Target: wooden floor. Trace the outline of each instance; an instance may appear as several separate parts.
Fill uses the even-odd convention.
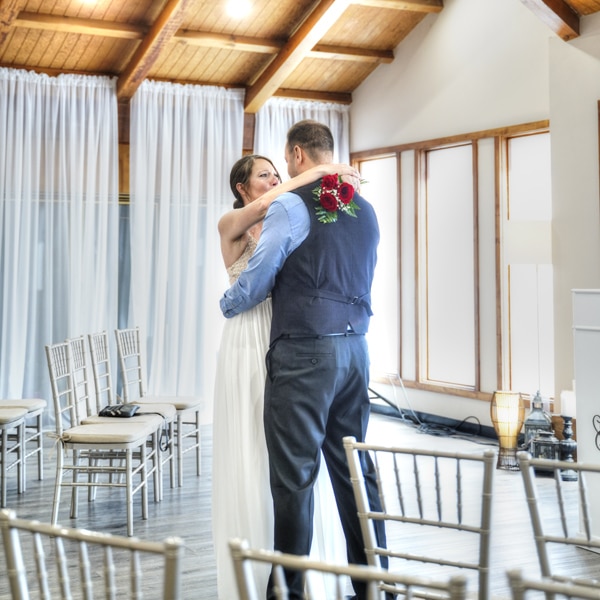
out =
[[[186,457],[184,488],[170,489],[166,473],[164,496],[162,503],[154,503],[150,492],[149,517],[148,521],[136,520],[134,533],[138,537],[154,540],[160,540],[173,535],[180,536],[186,542],[183,563],[183,599],[216,600],[216,578],[211,535],[211,430],[205,426],[203,444],[203,474],[196,478],[193,456]],[[495,470],[492,545],[491,593],[508,598],[505,569],[515,567],[523,568],[530,576],[540,576],[520,474],[516,472]],[[423,433],[414,426],[396,417],[373,413],[367,439],[402,446],[436,448],[452,451],[480,452],[495,443],[491,440],[464,436]],[[16,511],[21,518],[49,521],[51,516],[55,457],[55,448],[48,445],[45,462],[45,477],[43,481],[36,481],[33,462],[29,467],[27,491],[20,495],[15,492],[16,484],[12,475],[9,480],[8,506]],[[68,518],[68,501],[64,500],[59,519],[60,524],[125,535],[126,528],[122,494],[118,491],[103,490],[93,503],[80,502],[80,516],[75,521]],[[600,574],[600,556],[573,548],[575,554],[572,559],[579,565],[583,564],[590,574]],[[0,600],[10,599],[2,549],[0,550]],[[155,577],[158,588],[160,573],[146,572],[145,578]],[[140,516],[139,502],[135,502],[135,515]],[[417,564],[411,573],[419,573],[421,568]]]

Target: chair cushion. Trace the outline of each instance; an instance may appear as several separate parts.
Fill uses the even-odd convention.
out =
[[[127,424],[132,423],[136,424],[141,423],[152,425],[154,430],[155,431],[163,425],[163,418],[157,414],[140,414],[139,411],[133,417],[125,419]],[[117,420],[120,424],[120,419],[113,417],[105,417],[97,415],[93,415],[81,419],[81,425],[108,424],[114,424]]]
[[[124,444],[145,443],[145,441],[156,429],[156,424],[128,419],[124,422],[118,419],[106,417],[106,422],[93,422],[72,427],[63,431],[62,440],[65,442],[85,444],[106,444],[109,448],[112,443],[118,445]]]
[[[141,404],[172,404],[178,411],[185,410],[200,410],[203,406],[203,402],[200,398],[191,396],[159,396],[147,395],[132,401]]]
[[[159,415],[168,422],[170,422],[174,420],[176,416],[177,410],[174,404],[150,403],[145,404],[141,401],[136,401],[132,402],[141,406],[135,416],[138,418],[144,415],[151,415],[155,414]]]
[[[5,425],[13,423],[18,421],[22,419],[26,416],[28,412],[26,408],[18,408],[20,407],[8,408],[0,407],[0,425]]]
[[[0,408],[9,407],[13,408],[16,407],[21,408],[25,408],[29,411],[34,411],[46,408],[47,404],[46,400],[38,398],[29,398],[25,399],[0,399]]]

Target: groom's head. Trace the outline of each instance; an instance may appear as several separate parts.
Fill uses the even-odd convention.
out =
[[[288,131],[285,152],[288,174],[293,177],[318,164],[329,163],[333,161],[334,140],[330,129],[322,123],[312,120],[302,120],[293,125]]]

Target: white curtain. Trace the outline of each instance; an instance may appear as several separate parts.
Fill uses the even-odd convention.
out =
[[[219,217],[232,206],[232,196],[228,185],[230,168],[242,154],[244,92],[239,90],[144,81],[132,99],[130,144],[131,242],[131,282],[128,326],[139,326],[146,350],[148,390],[156,394],[198,395],[205,400],[205,421],[212,417],[212,397],[215,362],[223,321],[218,302],[228,283],[220,252],[217,224]]]
[[[263,155],[271,159],[276,166],[284,180],[288,178],[284,152],[287,131],[296,122],[305,119],[312,119],[325,124],[331,129],[334,139],[334,162],[348,162],[350,154],[349,147],[349,106],[340,104],[309,101],[302,101],[275,97],[268,100],[256,115],[254,146],[255,153]]]
[[[118,153],[116,81],[108,78],[67,75],[51,77],[18,70],[0,68],[0,397],[44,397],[51,400],[44,345],[117,325],[118,179]]]

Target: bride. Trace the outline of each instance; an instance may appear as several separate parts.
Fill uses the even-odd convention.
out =
[[[233,538],[247,539],[252,548],[273,549],[273,510],[269,484],[268,461],[263,424],[263,401],[266,372],[265,357],[268,349],[271,317],[271,298],[267,299],[252,309],[225,321],[218,354],[216,372],[213,423],[212,513],[213,539],[216,555],[218,600],[232,600],[239,597],[227,542]],[[359,173],[347,165],[320,165],[284,183],[270,159],[257,155],[247,155],[235,163],[230,174],[230,185],[235,198],[233,209],[221,218],[218,224],[223,258],[230,282],[234,282],[247,265],[260,237],[263,219],[271,202],[281,194],[320,179],[324,175],[336,173],[357,182]],[[341,564],[346,562],[346,546],[325,461],[322,462],[315,490],[314,529],[311,557]],[[269,567],[255,567],[255,578],[260,595],[265,598]],[[327,597],[326,584],[322,577],[315,576],[311,584],[323,590],[319,597]]]

